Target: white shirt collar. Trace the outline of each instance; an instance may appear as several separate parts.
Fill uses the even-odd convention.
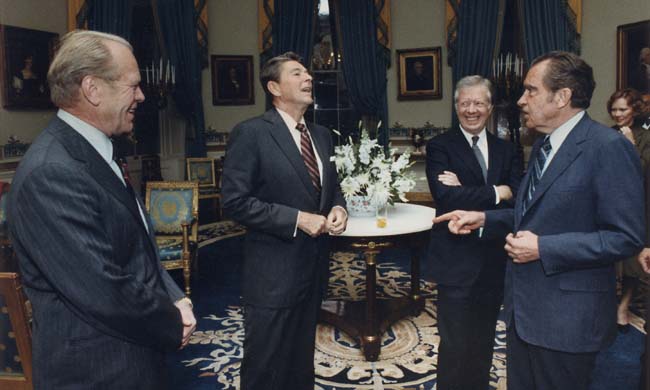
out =
[[[552,154],[554,155],[555,153],[560,147],[572,130],[577,124],[581,120],[585,113],[585,110],[579,112],[572,117],[561,125],[550,134],[549,138],[552,148]]]
[[[297,131],[296,126],[299,123],[301,123],[306,126],[306,124],[304,118],[305,117],[301,117],[300,122],[296,122],[289,114],[280,109],[276,107],[277,112],[278,112],[285,123],[290,130],[294,130]]]
[[[475,135],[468,132],[461,126],[459,124],[459,127],[462,133],[468,142],[471,147],[473,143],[472,137],[476,136]],[[484,144],[487,145],[486,142],[487,138],[486,134],[486,130],[484,127],[477,136],[479,137],[478,143],[476,144],[480,145]]]
[[[106,162],[110,165],[113,160],[113,144],[109,137],[108,137],[98,129],[86,122],[62,109],[58,109],[57,115],[61,120],[65,122],[87,140]]]

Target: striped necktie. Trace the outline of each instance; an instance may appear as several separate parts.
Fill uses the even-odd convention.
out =
[[[301,147],[301,153],[311,179],[312,183],[318,192],[321,190],[320,174],[319,172],[318,165],[312,145],[308,130],[304,124],[298,123],[295,128],[301,133],[300,143]]]
[[[551,152],[552,148],[550,141],[550,137],[546,135],[546,137],[540,149],[539,149],[532,168],[533,169],[530,175],[527,191],[523,200],[522,214],[526,213],[528,204],[532,198],[537,185],[541,179],[546,161]]]

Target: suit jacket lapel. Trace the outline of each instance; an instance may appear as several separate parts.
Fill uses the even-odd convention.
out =
[[[472,149],[467,140],[463,134],[460,129],[455,129],[453,141],[454,149],[461,158],[459,160],[463,162],[467,167],[470,172],[475,176],[475,178],[481,182],[485,182],[482,172],[481,168]]]
[[[73,129],[66,123],[57,118],[62,125],[58,127],[58,131],[55,135],[65,147],[69,154],[75,159],[86,163],[90,176],[128,209],[141,226],[144,228],[140,214],[136,204],[133,200],[123,184],[103,158],[99,154],[78,132]]]
[[[487,131],[488,155],[488,159],[487,163],[488,165],[487,180],[487,184],[493,185],[498,182],[498,178],[500,174],[500,169],[502,166],[503,154],[503,150],[499,146],[499,144],[495,141],[496,137]]]
[[[264,119],[272,123],[271,135],[275,140],[279,148],[290,162],[303,185],[309,194],[316,203],[317,197],[317,193],[312,183],[303,159],[290,132],[285,123],[275,109],[271,109],[264,114]]]
[[[544,172],[526,208],[531,209],[534,205],[558,178],[575,160],[582,152],[582,144],[587,138],[587,134],[589,126],[587,122],[588,116],[585,114],[581,121],[573,128],[558,150]],[[530,173],[530,168],[523,182],[527,187],[520,191],[523,202],[523,197],[527,191]],[[536,153],[531,155],[531,162],[535,158],[543,141],[541,138],[537,143],[535,149]],[[518,207],[518,212],[521,213],[521,207]],[[521,205],[521,200],[516,204]]]

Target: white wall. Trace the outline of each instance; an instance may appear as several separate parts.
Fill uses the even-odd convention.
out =
[[[606,103],[610,96],[616,89],[616,33],[618,25],[627,24],[650,19],[650,0],[618,0],[614,2],[606,0],[588,0],[583,3],[582,56],[594,69],[594,75],[597,85],[589,112],[593,119],[606,124],[612,124],[606,109]]]
[[[206,127],[211,126],[219,131],[229,131],[239,122],[264,112],[265,102],[264,93],[259,82],[259,58],[257,38],[258,24],[257,0],[215,0],[207,2],[209,25],[209,55],[253,55],[253,59],[255,104],[240,106],[212,106],[211,76],[209,69],[204,70],[202,77],[204,110]]]
[[[67,0],[0,0],[0,24],[8,25],[57,33],[63,35],[67,30]],[[55,110],[32,110],[28,111],[12,110],[6,110],[0,107],[0,145],[5,144],[9,135],[14,134],[24,141],[32,141],[47,124],[54,114]]]
[[[447,66],[446,61],[447,56],[444,20],[445,16],[445,2],[440,0],[435,1],[427,0],[392,0],[391,5],[392,52],[392,60],[391,67],[388,71],[388,84],[387,89],[389,113],[389,121],[391,125],[397,121],[408,127],[421,127],[427,121],[437,126],[447,126],[451,125],[452,79],[451,67]],[[442,99],[438,100],[406,101],[398,101],[397,59],[396,50],[440,46],[442,50]]]

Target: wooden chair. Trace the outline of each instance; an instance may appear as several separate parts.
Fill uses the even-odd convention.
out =
[[[161,181],[163,182],[148,182],[146,186],[146,195],[145,202],[147,211],[151,218],[161,261],[166,269],[182,269],[185,286],[185,293],[189,296],[191,292],[190,285],[191,264],[196,261],[198,234],[198,182],[183,181],[177,182]]]
[[[221,206],[221,194],[220,190],[221,168],[221,161],[214,158],[207,157],[203,158],[186,158],[186,163],[187,177],[189,181],[194,181],[198,182],[199,188],[199,199],[212,199],[215,203],[215,207],[218,219],[222,219]]]
[[[0,316],[0,356],[0,390],[33,390],[32,377],[32,365],[31,318],[31,309],[22,288],[18,274],[14,272],[0,272],[0,305],[1,309]]]

